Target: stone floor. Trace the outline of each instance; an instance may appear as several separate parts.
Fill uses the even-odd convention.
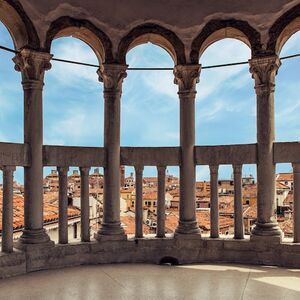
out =
[[[274,267],[249,266],[241,265],[211,265],[206,264],[179,266],[136,265],[124,265],[117,265],[83,266],[79,267],[37,272],[18,277],[0,280],[0,299],[40,299],[44,300],[53,299],[86,299],[197,299],[223,299],[257,299],[300,299],[300,269],[286,269]]]

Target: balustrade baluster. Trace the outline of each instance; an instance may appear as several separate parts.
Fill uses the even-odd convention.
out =
[[[135,210],[135,237],[138,238],[143,238],[143,166],[135,166],[136,182],[136,189]]]
[[[234,238],[237,239],[243,239],[244,237],[243,215],[242,194],[242,165],[233,165],[234,175]]]
[[[67,213],[68,205],[68,180],[67,175],[69,168],[67,167],[58,167],[59,179],[59,243],[62,244],[67,244],[68,242],[68,211]]]
[[[89,172],[90,168],[88,167],[80,167],[81,183],[81,241],[84,242],[89,242],[90,240],[89,216]]]
[[[294,242],[296,243],[300,243],[300,163],[294,163],[293,166],[293,177],[294,183],[293,187],[294,199],[293,213],[294,217]]]
[[[2,221],[2,252],[8,253],[13,252],[13,174],[16,168],[17,167],[11,166],[5,166],[1,168],[3,172],[3,198]]]
[[[219,236],[219,211],[218,190],[218,165],[210,165],[210,180],[211,184],[210,191],[211,197],[210,202],[211,200],[210,208],[210,212],[211,230],[210,237],[213,238],[218,238]]]
[[[161,237],[159,238],[165,237],[165,173],[166,167],[164,166],[159,166],[157,167],[158,173],[158,191],[157,212],[157,226],[156,237]]]

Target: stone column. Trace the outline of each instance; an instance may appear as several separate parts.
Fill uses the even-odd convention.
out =
[[[217,165],[211,165],[209,166],[210,170],[210,200],[210,214],[211,230],[210,237],[213,238],[218,238],[219,236],[219,208],[218,187],[218,172],[219,166]]]
[[[165,181],[166,175],[165,176],[166,167],[164,166],[159,166],[157,167],[158,175],[158,185],[157,212],[157,226],[156,237],[161,238],[165,237],[165,189],[166,189],[165,185]]]
[[[2,219],[2,252],[8,253],[13,252],[13,174],[17,167],[11,166],[5,166],[1,168],[3,172],[3,196]]]
[[[276,56],[270,56],[268,57],[257,58],[249,60],[250,67],[250,71],[255,82],[255,88],[257,100],[257,153],[258,157],[257,168],[257,222],[252,232],[252,239],[262,237],[264,238],[269,237],[274,241],[281,240],[282,233],[278,226],[276,218],[275,183],[275,165],[273,157],[273,145],[275,137],[274,122],[274,101],[275,77],[280,66],[280,59]]]
[[[243,213],[242,192],[242,165],[233,165],[234,175],[234,238],[237,239],[243,239],[244,237]]]
[[[300,164],[298,163],[294,163],[292,164],[293,168],[293,175],[294,185],[293,189],[294,199],[293,213],[294,227],[294,242],[296,243],[300,243]]]
[[[126,76],[127,65],[109,64],[103,64],[98,71],[99,78],[104,84],[104,97],[105,105],[104,128],[104,145],[106,152],[106,164],[104,168],[104,192],[103,215],[103,222],[101,227],[96,236],[95,236],[97,240],[106,239],[122,239],[126,238],[125,234],[120,222],[120,101],[122,89],[122,84],[123,80]]]
[[[143,171],[144,167],[142,166],[135,166],[135,172],[136,176],[135,183],[135,195],[136,193],[135,200],[135,237],[138,238],[143,238]]]
[[[19,240],[19,246],[22,247],[27,244],[43,244],[49,242],[49,238],[43,227],[43,154],[42,150],[43,142],[43,110],[42,95],[44,75],[45,71],[51,68],[50,61],[52,57],[49,53],[38,52],[28,49],[24,49],[13,58],[16,70],[21,72],[22,78],[22,83],[24,91],[24,143],[29,145],[31,162],[30,166],[24,168],[24,195],[25,199],[24,212],[24,218],[25,228],[22,235]]]
[[[67,244],[68,242],[68,172],[69,168],[67,167],[58,167],[59,179],[59,243],[62,244]]]
[[[81,211],[81,241],[84,242],[89,242],[90,240],[90,232],[89,205],[89,174],[90,168],[88,167],[80,167],[81,187],[80,209]]]
[[[199,65],[179,65],[174,68],[175,83],[178,84],[179,89],[178,93],[180,101],[180,138],[181,154],[180,177],[180,207],[179,224],[176,230],[176,233],[181,234],[200,234],[200,229],[197,223],[196,217],[195,172],[194,145],[195,147],[195,107],[196,83],[199,82],[199,78],[201,66]]]

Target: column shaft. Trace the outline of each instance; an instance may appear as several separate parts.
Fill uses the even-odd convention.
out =
[[[294,194],[294,204],[293,208],[294,222],[294,242],[296,243],[300,243],[300,164],[296,163],[297,164],[293,164],[293,174],[294,186],[293,190]]]
[[[164,166],[159,166],[158,168],[157,166],[158,174],[158,190],[157,211],[157,228],[156,237],[161,237],[159,238],[165,237],[165,175],[166,167]]]
[[[3,172],[3,196],[2,219],[2,252],[8,253],[13,252],[13,174],[16,168],[10,166],[6,166],[2,168]]]
[[[68,178],[67,174],[69,169],[68,167],[58,167],[59,179],[59,243],[62,244],[67,244],[68,242]]]
[[[199,79],[200,69],[200,65],[180,65],[175,67],[174,72],[175,78],[175,82],[179,87],[179,91],[178,93],[180,101],[180,138],[181,154],[180,177],[180,201],[179,224],[176,230],[176,233],[183,234],[194,234],[192,233],[200,234],[200,230],[196,218],[196,211],[195,178],[195,161],[194,157],[195,135],[195,107],[196,85]]]
[[[24,209],[24,218],[25,228],[19,242],[22,244],[37,244],[49,242],[49,238],[43,227],[43,154],[42,150],[43,144],[43,126],[42,95],[44,72],[51,68],[50,60],[52,56],[47,53],[42,53],[27,49],[24,49],[14,57],[15,67],[17,71],[21,71],[22,77],[22,83],[24,91],[24,142],[29,145],[31,161],[30,167],[24,167],[24,196],[25,200]]]
[[[136,178],[135,182],[136,186],[135,213],[135,237],[138,238],[143,238],[143,167],[141,166],[135,166],[135,170]]]
[[[218,238],[219,236],[219,211],[218,190],[218,166],[216,165],[211,165],[210,168],[210,190],[211,196],[210,211],[211,231],[210,237],[213,238]]]
[[[281,240],[281,231],[278,226],[276,218],[275,183],[275,164],[273,158],[273,145],[275,137],[274,122],[274,102],[275,76],[280,65],[280,61],[277,56],[250,59],[250,71],[255,81],[255,87],[257,99],[257,153],[258,157],[257,170],[257,222],[252,232],[253,236],[264,236],[277,237]]]
[[[99,241],[103,236],[114,236],[114,238],[125,235],[124,230],[121,226],[120,219],[120,102],[122,87],[122,82],[126,75],[127,66],[123,65],[110,65],[104,64],[98,71],[100,81],[103,81],[104,85],[105,114],[104,119],[104,146],[106,150],[106,164],[104,168],[104,192],[103,215],[103,223],[96,237]]]
[[[81,183],[81,241],[84,242],[89,242],[90,240],[90,230],[89,209],[89,172],[90,168],[86,167],[80,167]]]
[[[244,237],[243,213],[242,196],[242,165],[235,165],[233,166],[234,174],[234,238],[237,239],[243,239]]]

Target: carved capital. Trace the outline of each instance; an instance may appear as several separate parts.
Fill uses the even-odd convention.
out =
[[[179,92],[195,92],[196,90],[196,83],[198,83],[201,69],[201,65],[196,64],[198,65],[179,65],[175,66],[173,73],[175,77],[173,82],[179,86]]]
[[[255,81],[255,88],[258,94],[259,93],[267,93],[274,92],[275,84],[275,77],[281,64],[279,57],[276,55],[274,56],[256,58],[249,60],[250,67],[250,71],[252,75],[252,77]]]
[[[236,165],[233,165],[234,174],[241,174],[242,172],[242,165],[238,164],[234,164]]]
[[[97,73],[99,77],[99,81],[104,83],[104,91],[109,91],[120,92],[122,88],[122,85],[123,79],[127,77],[127,75],[126,71],[128,66],[127,65],[113,64],[102,64],[98,70]]]
[[[52,55],[48,53],[42,52],[38,52],[33,50],[27,49],[22,49],[13,59],[15,66],[15,70],[16,70],[22,73],[22,78],[23,84],[30,82],[43,82],[44,72],[50,69],[51,65],[50,60],[52,59]]]

